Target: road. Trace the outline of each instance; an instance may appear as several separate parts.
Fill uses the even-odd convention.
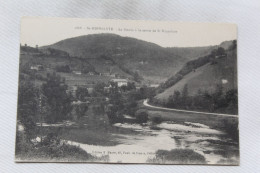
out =
[[[229,117],[233,117],[238,118],[238,115],[223,114],[215,113],[202,112],[192,111],[177,109],[167,108],[155,106],[148,104],[148,99],[145,99],[143,103],[144,106],[154,108],[160,110],[166,110],[171,111],[182,112],[193,113],[198,114],[209,115],[222,116]]]

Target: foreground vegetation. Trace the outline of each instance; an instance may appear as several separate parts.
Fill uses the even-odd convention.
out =
[[[201,154],[197,153],[190,149],[174,149],[169,151],[165,150],[158,150],[154,159],[150,159],[146,162],[150,163],[169,164],[205,164],[206,162],[205,158]]]
[[[16,143],[16,152],[15,150],[16,157],[16,161],[21,161],[46,162],[50,161],[59,162],[83,162],[81,161],[87,162],[94,161],[92,162],[99,161],[106,162],[108,161],[108,157],[102,157],[98,158],[93,156],[77,146],[73,146],[68,144],[64,141],[61,140],[58,136],[53,133],[49,133],[42,141],[31,140],[29,141],[25,134],[20,132],[17,132]]]
[[[204,91],[198,90],[197,94],[192,96],[189,95],[188,90],[188,85],[186,84],[181,92],[177,90],[174,91],[174,94],[169,97],[165,102],[161,102],[161,101],[155,98],[150,99],[150,103],[155,105],[159,105],[165,107],[179,109],[190,110],[206,112],[214,112],[219,113],[234,114],[238,114],[238,94],[236,89],[231,89],[225,92],[223,90],[223,86],[221,85],[217,85],[215,91],[210,93],[206,91]]]

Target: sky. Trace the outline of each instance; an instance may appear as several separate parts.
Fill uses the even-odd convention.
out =
[[[191,23],[151,21],[131,20],[90,19],[70,18],[58,18],[36,17],[23,17],[21,24],[21,38],[20,40],[21,44],[26,44],[33,47],[37,45],[40,46],[50,45],[62,40],[83,35],[103,33],[111,33],[121,35],[121,36],[132,37],[157,44],[163,47],[197,47],[202,46],[217,45],[224,41],[237,39],[237,28],[235,24],[219,23]]]

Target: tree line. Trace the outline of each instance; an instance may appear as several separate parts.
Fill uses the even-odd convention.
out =
[[[94,86],[92,94],[88,92],[88,88],[83,86],[77,88],[74,96],[65,83],[65,80],[55,73],[47,74],[46,80],[40,87],[35,85],[30,79],[26,79],[20,80],[19,86],[18,107],[18,119],[25,129],[25,131],[29,133],[33,132],[36,127],[36,123],[42,122],[55,123],[65,120],[69,120],[76,116],[77,121],[82,117],[87,115],[89,104],[87,99],[92,98],[98,102],[91,101],[91,104],[96,105],[101,105],[106,112],[111,123],[117,122],[122,118],[124,114],[135,116],[138,109],[138,101],[147,98],[152,98],[155,94],[155,90],[146,86],[142,86],[140,89],[136,89],[135,84],[131,81],[125,86],[118,87],[117,84],[112,82],[108,84],[102,83],[98,83]],[[79,102],[78,103],[72,104],[74,100]]]
[[[211,112],[219,112],[237,114],[238,108],[238,97],[237,90],[235,89],[231,89],[224,92],[223,87],[222,85],[217,85],[215,91],[211,92],[209,92],[205,90],[203,91],[199,89],[196,95],[190,96],[188,92],[188,85],[186,84],[181,91],[175,90],[173,94],[164,102],[162,103],[156,99],[154,97],[151,101],[152,103],[162,105],[169,108],[192,110]]]

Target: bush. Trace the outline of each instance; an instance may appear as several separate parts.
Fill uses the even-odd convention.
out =
[[[157,125],[151,125],[150,128],[152,130],[161,130],[161,128],[156,126]]]
[[[152,123],[156,124],[160,124],[162,122],[162,118],[161,115],[156,115],[152,117],[151,118]]]
[[[56,71],[59,72],[70,73],[71,71],[70,66],[68,65],[59,65],[61,66],[56,66]]]
[[[100,159],[106,159],[104,158],[98,158],[93,156],[82,149],[78,146],[71,145],[65,142],[60,140],[56,133],[49,133],[44,139],[42,143],[34,144],[31,142],[24,140],[23,141],[24,136],[25,135],[21,133],[17,133],[16,150],[15,154],[16,156],[16,160],[22,160],[29,161],[27,160],[40,161],[46,161],[51,160],[52,162],[54,158],[55,161],[88,161]],[[106,161],[108,160],[104,160],[102,161]]]
[[[239,139],[239,138],[238,122],[236,121],[228,121],[227,119],[223,119],[225,120],[222,120],[222,125],[221,130],[223,130],[229,137],[235,141],[237,141],[238,143]]]
[[[148,160],[148,162],[158,163],[179,164],[205,164],[206,162],[204,156],[198,153],[197,153],[190,149],[174,149],[169,151],[165,150],[158,150],[154,159]]]
[[[135,115],[137,123],[141,123],[139,124],[143,123],[146,123],[148,120],[148,114],[146,110],[142,109],[141,109],[137,111],[136,110]]]

